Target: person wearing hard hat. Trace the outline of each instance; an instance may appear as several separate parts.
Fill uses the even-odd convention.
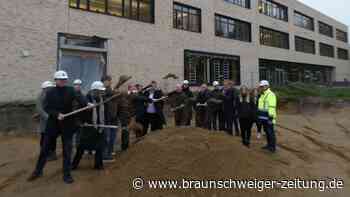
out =
[[[77,150],[72,163],[72,168],[73,170],[77,169],[81,159],[85,151],[95,151],[95,160],[94,169],[99,170],[103,170],[103,151],[105,142],[104,129],[98,127],[91,126],[87,127],[82,127],[83,130],[80,135],[80,142],[77,148]],[[84,122],[93,125],[106,125],[105,114],[106,116],[106,103],[96,107],[89,111],[88,110],[85,114]],[[92,84],[88,93],[86,97],[88,103],[95,105],[104,101],[104,94],[106,89],[101,81],[96,81],[92,83]]]
[[[270,152],[274,153],[276,150],[276,138],[274,128],[275,123],[276,125],[277,111],[277,99],[275,94],[271,91],[269,82],[265,80],[262,80],[259,85],[261,89],[262,93],[259,99],[258,104],[258,119],[262,124],[267,137],[267,145],[262,148],[270,151]]]
[[[81,88],[82,84],[82,80],[78,79],[75,79],[73,83],[73,86],[76,93],[78,95],[86,101],[85,95],[82,92]],[[76,133],[75,131],[74,140],[74,144],[76,148],[78,146],[80,137],[79,138],[80,132],[80,127],[78,127]],[[82,107],[79,103],[75,101],[73,104],[73,110],[76,110],[82,108]],[[75,125],[81,125],[82,122],[79,120],[81,119],[80,117],[76,117],[75,120],[76,121]]]
[[[36,102],[36,108],[39,115],[39,131],[41,135],[40,142],[40,147],[42,147],[45,133],[45,130],[49,114],[44,110],[45,102],[45,98],[48,90],[49,91],[52,87],[56,86],[50,81],[46,81],[41,84],[41,88],[42,90],[38,96]],[[50,153],[49,160],[57,160],[56,151],[56,142],[55,142],[51,144],[53,146],[50,146]]]
[[[207,84],[206,85],[205,83],[201,85],[200,89],[196,98],[195,105],[195,110],[196,114],[195,118],[196,122],[196,127],[207,129],[209,128],[208,117],[208,103],[207,103],[210,97],[210,92],[209,92]]]
[[[185,126],[189,126],[191,125],[192,117],[192,108],[194,101],[194,96],[191,90],[190,89],[190,84],[188,80],[185,80],[183,81],[182,90],[186,96],[187,97],[185,106],[184,111],[184,112],[186,115]]]
[[[208,101],[209,117],[208,116],[209,122],[209,129],[212,130],[224,130],[224,124],[223,109],[223,105],[224,95],[220,87],[220,85],[218,81],[214,81],[212,85],[213,85],[214,89],[210,92],[210,97]]]
[[[44,108],[48,115],[48,119],[45,131],[43,142],[38,160],[35,169],[31,175],[28,179],[28,181],[33,181],[37,179],[43,175],[43,170],[50,152],[50,145],[60,134],[62,139],[63,153],[63,179],[65,183],[69,184],[74,182],[70,172],[71,170],[71,164],[72,142],[73,134],[77,127],[74,123],[74,117],[66,117],[63,115],[72,112],[73,108],[73,101],[76,100],[83,106],[86,105],[85,101],[76,94],[73,87],[67,86],[68,76],[65,71],[60,70],[54,73],[54,78],[56,86],[49,90],[46,95],[46,104]]]

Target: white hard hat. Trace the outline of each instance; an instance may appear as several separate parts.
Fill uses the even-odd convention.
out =
[[[219,82],[218,81],[214,81],[213,84],[213,86],[218,86],[219,84]]]
[[[183,84],[188,85],[189,83],[189,81],[188,80],[184,80],[183,83]]]
[[[77,80],[74,80],[73,85],[81,85],[82,83],[83,82],[79,79],[75,79]]]
[[[41,84],[41,88],[44,89],[51,87],[55,87],[55,85],[50,81],[46,81]]]
[[[65,80],[69,79],[68,78],[68,76],[66,72],[61,70],[60,70],[56,72],[55,71],[54,78],[54,79]]]
[[[103,83],[100,81],[97,81],[93,82],[91,86],[91,90],[99,90],[103,91],[107,88],[105,88]]]
[[[261,82],[260,80],[259,86],[269,86],[269,82],[266,80],[262,80]]]

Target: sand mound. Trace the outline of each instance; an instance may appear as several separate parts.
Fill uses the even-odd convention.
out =
[[[7,151],[5,159],[0,160],[0,175],[4,178],[0,179],[0,196],[24,196],[28,197],[45,196],[55,197],[68,196],[75,196],[90,197],[101,196],[105,197],[114,196],[170,197],[181,196],[187,197],[256,196],[345,196],[349,195],[350,184],[348,183],[350,175],[350,147],[348,142],[350,138],[348,131],[349,125],[347,116],[350,111],[342,110],[313,115],[281,115],[277,132],[278,142],[278,154],[272,154],[260,149],[265,143],[264,139],[258,140],[253,131],[251,148],[243,147],[239,137],[230,136],[222,132],[213,132],[196,128],[170,128],[148,134],[145,138],[130,147],[129,151],[118,153],[115,164],[107,164],[104,171],[92,171],[93,158],[85,156],[81,166],[73,175],[76,181],[73,185],[68,186],[62,183],[61,172],[61,159],[57,162],[50,162],[47,167],[43,178],[33,183],[26,183],[25,179],[33,168],[35,161],[35,154],[32,149],[37,150],[37,143],[31,137],[26,141],[22,137],[16,145],[17,139],[8,140],[0,137],[0,150]],[[300,178],[306,180],[339,178],[344,180],[345,188],[341,190],[332,190],[333,192],[320,192],[316,189],[312,190],[287,190],[277,189],[260,192],[256,190],[205,189],[199,190],[153,190],[146,187],[143,191],[136,191],[132,189],[132,179],[140,177],[146,181],[151,180],[192,180],[265,179],[280,180]],[[11,162],[7,162],[15,152],[20,152],[22,156]],[[26,150],[29,156],[22,158]],[[19,151],[24,146],[25,150]]]

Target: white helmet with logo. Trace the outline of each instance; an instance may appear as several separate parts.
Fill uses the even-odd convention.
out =
[[[218,81],[214,81],[213,84],[213,86],[219,86],[219,82]]]
[[[184,85],[188,85],[189,83],[189,81],[188,80],[184,80],[183,83]]]
[[[61,70],[60,70],[56,72],[55,71],[54,78],[56,80],[67,80],[68,78],[68,76],[66,72]]]
[[[97,81],[93,82],[90,89],[93,90],[99,90],[103,91],[107,88],[105,88],[103,83],[100,81]]]
[[[81,85],[82,83],[83,82],[79,79],[75,79],[77,80],[74,80],[73,85]]]
[[[46,81],[41,84],[41,88],[44,89],[51,87],[55,87],[55,85],[50,81]]]

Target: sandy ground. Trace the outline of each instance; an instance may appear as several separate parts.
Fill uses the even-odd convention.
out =
[[[39,147],[37,137],[29,136],[0,136],[0,197],[10,197],[24,196],[29,197],[48,196],[52,197],[73,196],[95,197],[100,196],[107,197],[111,196],[132,197],[170,197],[181,196],[185,197],[264,196],[289,196],[294,197],[317,196],[350,197],[350,123],[349,118],[350,108],[343,108],[304,114],[290,114],[284,113],[280,115],[277,129],[278,149],[277,154],[271,154],[260,149],[265,143],[264,139],[258,140],[254,131],[252,137],[252,144],[250,149],[242,146],[238,137],[229,136],[221,132],[214,132],[193,128],[170,128],[150,134],[141,141],[132,145],[128,151],[117,154],[115,163],[106,164],[106,169],[102,171],[92,170],[93,160],[87,156],[83,159],[81,167],[72,173],[76,182],[71,185],[65,185],[62,180],[61,157],[58,161],[48,163],[43,178],[31,183],[25,181],[30,174],[34,166]],[[300,178],[309,180],[320,179],[331,180],[335,178],[344,180],[344,188],[322,192],[317,189],[299,190],[272,189],[261,192],[254,190],[220,189],[192,190],[152,190],[148,188],[138,191],[132,190],[132,179],[140,176],[145,180],[193,179],[199,180],[246,179],[270,179],[279,180]]]

